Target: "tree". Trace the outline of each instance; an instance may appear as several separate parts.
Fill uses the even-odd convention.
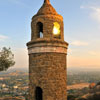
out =
[[[0,53],[0,71],[6,71],[7,69],[15,64],[14,58],[14,54],[12,52],[10,48],[3,47],[3,48]]]
[[[70,100],[75,100],[77,98],[73,95],[68,95],[67,99]]]

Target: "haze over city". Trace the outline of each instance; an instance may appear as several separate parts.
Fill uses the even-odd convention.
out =
[[[100,41],[100,1],[98,0],[63,0],[63,3],[62,0],[50,0],[57,12],[63,16],[64,20],[64,28],[65,42],[66,40],[69,44],[68,53],[68,67],[86,67],[99,68],[100,66],[100,62],[99,64],[100,58],[100,45],[99,47]],[[20,68],[18,67],[24,68],[28,68],[28,54],[26,44],[31,38],[31,20],[30,20],[32,17],[38,10],[43,3],[43,0],[0,0],[0,49],[5,46],[6,47],[11,47],[12,50],[15,55],[15,62],[16,60],[15,68]]]

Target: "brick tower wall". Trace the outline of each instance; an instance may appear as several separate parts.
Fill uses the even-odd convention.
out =
[[[29,54],[29,70],[30,86],[29,84],[30,92],[30,97],[29,95],[30,99],[28,100],[36,100],[35,95],[35,91],[36,87],[41,87],[43,92],[43,100],[67,100],[67,91],[66,86],[67,84],[66,79],[67,81],[66,75],[67,77],[66,68],[66,54],[60,53],[36,53],[32,54]]]
[[[66,65],[67,61],[66,57],[67,53],[68,43],[64,41],[64,28],[63,17],[57,13],[50,3],[49,0],[44,0],[44,2],[42,6],[39,10],[37,14],[32,17],[31,28],[31,41],[27,43],[28,48],[29,60],[29,100],[67,100],[67,72]],[[55,22],[58,23],[60,32],[56,35],[54,34],[54,30],[53,30],[55,26],[54,24]],[[40,37],[40,33],[42,32],[43,37]]]
[[[61,36],[61,40],[65,41],[64,40],[64,33],[63,35],[64,31],[64,28],[63,17],[59,15],[44,15],[40,16],[35,16],[32,18],[31,27],[31,32],[32,30],[31,34],[31,38],[32,40],[36,40],[37,39],[37,35],[38,31],[37,33],[38,30],[36,26],[37,23],[39,22],[43,23],[43,38],[48,38],[51,39],[49,38],[53,39],[54,37],[52,33],[53,33],[53,30],[54,24],[52,23],[57,22],[58,22],[60,26],[60,29],[61,33],[60,31]]]

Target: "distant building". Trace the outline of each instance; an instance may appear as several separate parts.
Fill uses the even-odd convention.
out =
[[[18,89],[18,86],[13,86],[14,89]]]
[[[93,89],[96,85],[96,83],[91,83],[89,86],[90,89]]]

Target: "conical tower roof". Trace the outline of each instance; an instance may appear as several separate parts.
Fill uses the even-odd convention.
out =
[[[57,15],[57,12],[56,11],[50,3],[50,1],[48,0],[44,0],[44,2],[42,6],[39,10],[37,14],[38,15],[44,15],[48,14]]]

